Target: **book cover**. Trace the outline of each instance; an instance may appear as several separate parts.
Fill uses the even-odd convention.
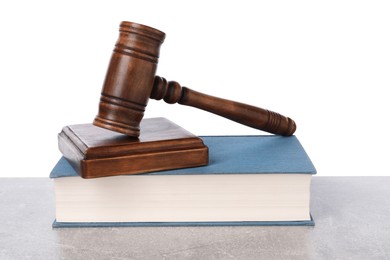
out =
[[[160,176],[173,177],[169,182],[163,181],[164,185],[173,185],[162,191],[157,185],[154,200],[159,200],[157,204],[147,204],[151,201],[143,201],[149,193],[131,202],[137,214],[130,214],[133,221],[119,221],[127,212],[117,209],[117,217],[112,221],[105,221],[107,216],[95,221],[88,221],[88,216],[80,221],[69,216],[66,222],[57,218],[52,227],[143,226],[195,226],[218,225],[315,225],[310,215],[309,209],[310,177],[317,172],[314,166],[298,140],[295,136],[286,137],[266,135],[264,136],[207,136],[201,137],[203,141],[209,148],[209,165],[200,167],[164,171],[138,175],[134,175],[100,178],[94,181],[102,182],[98,187],[107,187],[108,181],[121,177],[115,185],[122,184],[127,180],[132,180],[124,190],[134,193],[126,194],[125,198],[133,198],[144,191],[151,181]],[[68,177],[77,181],[82,180],[64,158],[62,157],[51,173],[50,178],[61,179]],[[282,212],[286,203],[305,203],[305,209],[298,214],[306,215],[295,220],[292,212],[289,220],[284,220],[283,217],[291,213]],[[228,191],[223,190],[223,183],[229,179],[228,175],[234,178],[231,182]],[[190,210],[180,202],[193,203]],[[158,212],[164,221],[157,221],[154,217]],[[258,211],[252,209],[258,204],[263,206]],[[225,212],[223,217],[212,211]],[[295,200],[294,196],[299,193],[302,198]],[[183,196],[183,190],[174,190],[180,187],[188,193]],[[256,221],[256,214],[260,214],[260,221]],[[141,208],[137,203],[140,199],[143,203]],[[281,202],[278,197],[287,197]],[[183,180],[177,179],[178,176],[184,176]],[[83,185],[83,189],[93,182],[84,181],[88,182],[87,186]],[[147,210],[138,216],[135,216],[147,208]],[[264,212],[270,208],[271,214]],[[145,178],[140,181],[137,176]],[[217,176],[223,178],[214,180]],[[250,185],[256,182],[258,186]],[[285,188],[291,184],[292,188]],[[248,191],[248,195],[241,195]],[[202,201],[203,196],[208,199]],[[180,200],[173,196],[178,195]],[[252,201],[256,197],[258,201]]]

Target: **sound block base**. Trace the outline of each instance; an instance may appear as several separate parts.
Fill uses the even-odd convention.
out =
[[[82,178],[92,178],[131,174],[136,174],[173,169],[203,166],[208,164],[208,149],[200,138],[196,136],[170,121],[164,118],[148,118],[141,121],[141,134],[139,138],[130,137],[126,135],[115,132],[89,124],[84,124],[65,126],[62,131],[58,136],[59,149],[63,155]]]

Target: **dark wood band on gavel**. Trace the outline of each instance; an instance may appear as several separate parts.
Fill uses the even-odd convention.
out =
[[[167,103],[172,104],[177,103],[201,109],[221,116],[242,124],[264,131],[285,136],[290,136],[296,131],[296,125],[293,120],[278,113],[257,107],[208,95],[192,90],[186,87],[181,87],[180,84],[174,81],[168,81],[164,78],[157,76],[155,76],[154,84],[150,98],[158,100],[162,99]]]

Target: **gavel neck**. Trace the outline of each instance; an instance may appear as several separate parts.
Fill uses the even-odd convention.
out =
[[[165,78],[157,76],[155,76],[154,82],[150,98],[157,100],[159,100],[163,99],[166,103],[173,104],[178,102],[181,98],[183,93],[182,92],[183,89],[180,84],[174,81],[172,81],[168,82]]]

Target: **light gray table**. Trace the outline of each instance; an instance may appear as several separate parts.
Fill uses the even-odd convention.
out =
[[[0,259],[189,259],[367,259],[390,259],[390,177],[319,177],[315,176],[312,185],[312,214],[316,223],[316,227],[153,227],[52,229],[51,225],[54,218],[54,194],[51,180],[43,178],[0,178]]]

